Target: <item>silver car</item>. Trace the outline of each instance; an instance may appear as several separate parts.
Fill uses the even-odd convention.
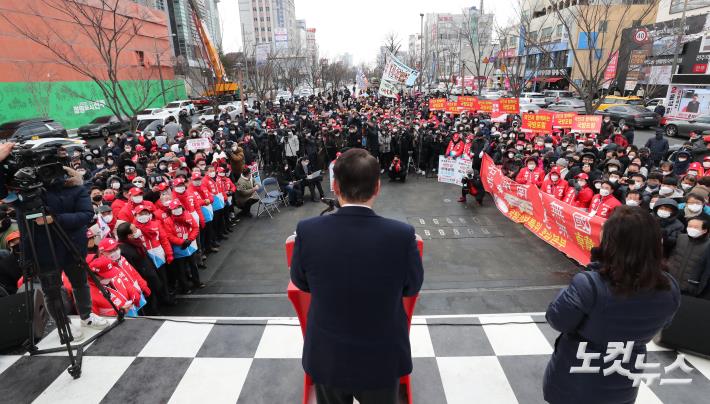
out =
[[[668,137],[674,137],[678,136],[689,137],[691,131],[695,131],[697,133],[703,134],[703,132],[710,131],[710,115],[701,115],[689,120],[669,119],[666,123],[665,132]]]

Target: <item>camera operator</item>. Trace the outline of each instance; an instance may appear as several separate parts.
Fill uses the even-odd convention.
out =
[[[52,181],[41,196],[48,211],[46,218],[40,217],[28,222],[29,228],[25,228],[23,208],[24,203],[15,202],[21,238],[20,248],[27,260],[35,260],[38,264],[40,273],[39,277],[43,290],[48,298],[57,291],[61,285],[61,275],[56,272],[52,254],[45,253],[50,242],[44,227],[59,224],[65,231],[68,237],[77,249],[83,261],[87,251],[87,229],[92,220],[94,213],[89,195],[80,177],[75,171],[65,167],[66,174]],[[76,262],[70,251],[61,241],[57,234],[53,234],[52,241],[57,260],[56,264],[65,274],[71,283],[77,310],[81,319],[81,328],[103,329],[109,325],[107,321],[91,312],[92,306],[90,291],[86,274],[81,266],[82,262]],[[0,167],[0,196],[7,197],[6,185],[9,179],[4,167]],[[0,162],[6,160],[14,147],[14,143],[0,144]],[[83,332],[72,325],[72,332],[75,342],[83,338]],[[29,235],[33,235],[35,251],[42,252],[33,257],[29,242]],[[58,313],[53,313],[49,312],[54,318]]]

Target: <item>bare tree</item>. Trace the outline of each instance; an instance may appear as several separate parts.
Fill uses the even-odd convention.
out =
[[[387,51],[396,57],[399,53],[402,46],[402,42],[398,37],[397,33],[391,32],[386,35],[384,45]]]
[[[526,55],[518,55],[514,57],[503,57],[496,60],[495,65],[505,79],[508,83],[510,91],[515,98],[519,97],[533,81],[533,77],[536,76],[539,65],[538,63],[528,64],[525,63]],[[496,26],[496,34],[500,42],[500,49],[503,52],[512,45],[517,45],[520,40],[521,25],[523,22],[518,20],[510,23],[505,27]]]
[[[307,55],[304,60],[304,70],[303,81],[314,93],[319,86],[322,80],[322,67],[318,59],[313,55]]]
[[[18,63],[16,67],[24,79],[25,85],[25,90],[29,95],[37,116],[44,118],[48,118],[51,107],[52,92],[55,87],[55,75],[45,64],[33,62]]]
[[[278,84],[289,91],[293,94],[295,90],[300,84],[304,82],[306,57],[300,48],[295,48],[289,52],[285,52],[281,55],[274,56],[275,68],[277,80]]]
[[[136,4],[119,0],[94,0],[90,2],[81,0],[35,0],[27,6],[26,12],[34,17],[32,26],[21,20],[13,19],[4,14],[0,15],[18,34],[47,50],[52,56],[53,62],[66,67],[94,82],[103,98],[102,102],[117,118],[131,117],[131,125],[135,128],[135,115],[163,95],[163,90],[154,87],[158,72],[145,63],[151,58],[141,53],[136,54],[136,64],[129,63],[132,58],[127,48],[143,31],[143,25],[148,16],[139,14],[147,11]],[[66,29],[69,23],[72,29]]]
[[[521,13],[523,22],[529,30],[524,32],[526,47],[539,51],[541,68],[553,66],[578,94],[584,103],[587,114],[594,113],[604,100],[597,96],[605,81],[604,74],[614,53],[619,50],[623,28],[628,25],[625,21],[644,21],[656,9],[658,0],[631,1],[605,0],[580,0],[577,4],[567,7],[568,3],[547,0],[548,6],[542,15],[537,15],[537,10],[533,13]],[[567,69],[561,67],[567,65],[559,57],[559,52],[556,52],[550,37],[558,25],[569,39],[568,50],[572,57],[579,78],[575,80]]]
[[[484,87],[487,78],[492,74],[494,67],[493,63],[487,62],[493,55],[493,50],[491,34],[493,32],[492,23],[492,18],[481,14],[477,10],[471,9],[467,9],[464,13],[462,26],[460,30],[460,34],[465,45],[471,49],[473,66],[464,62],[464,68],[476,77],[477,84],[479,91]],[[461,77],[463,87],[463,76],[462,79]]]

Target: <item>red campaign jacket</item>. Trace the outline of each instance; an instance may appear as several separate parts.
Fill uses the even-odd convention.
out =
[[[193,192],[200,197],[196,200],[201,200],[203,203],[196,205],[200,207],[204,205],[208,205],[211,204],[213,195],[208,188],[204,187],[205,182],[203,179],[203,183],[200,187],[196,187],[191,184],[188,188],[188,192]]]
[[[111,205],[111,208],[113,212],[114,220],[116,219],[127,202],[126,200],[117,198],[118,199],[115,199]]]
[[[134,216],[133,209],[138,205],[129,199],[125,204],[119,213],[117,219],[127,222],[133,222]],[[139,204],[141,204],[147,207],[151,212],[154,210],[154,206],[152,202],[145,200]]]
[[[594,196],[592,189],[586,186],[576,194],[572,204],[573,206],[584,209],[589,209],[591,201]]]
[[[119,308],[123,307],[126,303],[131,302],[137,306],[140,302],[141,291],[148,297],[151,293],[146,282],[122,256],[116,264],[106,257],[99,257],[90,262],[90,267],[95,268],[114,266],[119,267],[119,272],[111,281],[111,283],[105,286],[111,297],[111,301]],[[92,302],[92,311],[97,314],[103,316],[115,316],[117,314],[109,302],[104,297],[97,285],[89,277],[89,283]]]
[[[222,191],[226,201],[226,198],[228,198],[228,194],[232,193],[233,194],[236,190],[236,186],[230,178],[225,176],[226,177],[218,177],[218,185]]]
[[[474,157],[471,151],[471,148],[473,144],[472,142],[468,142],[464,144],[463,153],[464,155],[468,156],[469,159],[473,159]]]
[[[202,213],[201,207],[203,203],[203,199],[199,192],[194,191],[196,190],[188,188],[182,195],[173,191],[173,197],[178,199],[182,204],[184,209],[189,213],[196,212],[198,217],[200,227],[204,228],[206,222]]]
[[[221,192],[218,188],[217,183],[214,178],[210,178],[208,175],[204,176],[204,177],[202,181],[201,188],[207,191],[210,195],[210,199],[209,197],[210,202],[212,201],[212,197]]]
[[[164,221],[164,226],[168,240],[173,245],[181,246],[185,240],[194,240],[197,238],[199,229],[198,225],[195,221],[191,214],[184,211],[182,216],[178,217],[172,215]]]
[[[170,264],[173,260],[173,254],[171,246],[166,233],[167,233],[161,221],[154,219],[145,224],[142,224],[136,221],[132,222],[141,231],[142,235],[141,240],[146,250],[150,250],[161,246],[165,253],[166,263]]]
[[[594,212],[596,216],[604,218],[609,218],[613,212],[615,208],[621,205],[621,202],[616,199],[613,195],[609,195],[603,198],[600,194],[596,194],[592,199],[590,204],[589,211]]]
[[[454,140],[451,140],[448,145],[447,147],[445,156],[449,158],[456,158],[460,157],[463,153],[464,149],[464,142],[460,140],[458,142],[454,142]]]
[[[564,200],[568,190],[569,186],[568,182],[561,178],[558,179],[557,183],[553,183],[549,177],[543,180],[541,190],[544,192],[555,197],[556,199],[560,200]]]
[[[154,204],[153,218],[162,222],[169,215],[170,209],[163,203],[161,199],[158,199]]]
[[[538,187],[542,185],[543,180],[545,176],[545,172],[538,165],[535,170],[531,171],[526,167],[520,169],[515,179],[515,182],[521,184],[532,184]]]

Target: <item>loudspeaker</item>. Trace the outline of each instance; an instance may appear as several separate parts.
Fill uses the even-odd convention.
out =
[[[5,349],[17,346],[29,339],[27,323],[27,308],[26,293],[23,292],[0,298],[0,327],[3,331],[0,334],[0,349]],[[49,317],[45,307],[44,296],[41,290],[35,290],[33,298],[34,300],[34,308],[33,325],[35,336],[38,339],[44,336],[45,327],[48,321]]]
[[[707,320],[708,313],[710,313],[710,300],[702,299],[690,296],[681,296],[681,304],[671,324],[661,332],[660,337],[657,342],[660,345],[679,350],[686,351],[706,357],[710,356],[710,324]]]

